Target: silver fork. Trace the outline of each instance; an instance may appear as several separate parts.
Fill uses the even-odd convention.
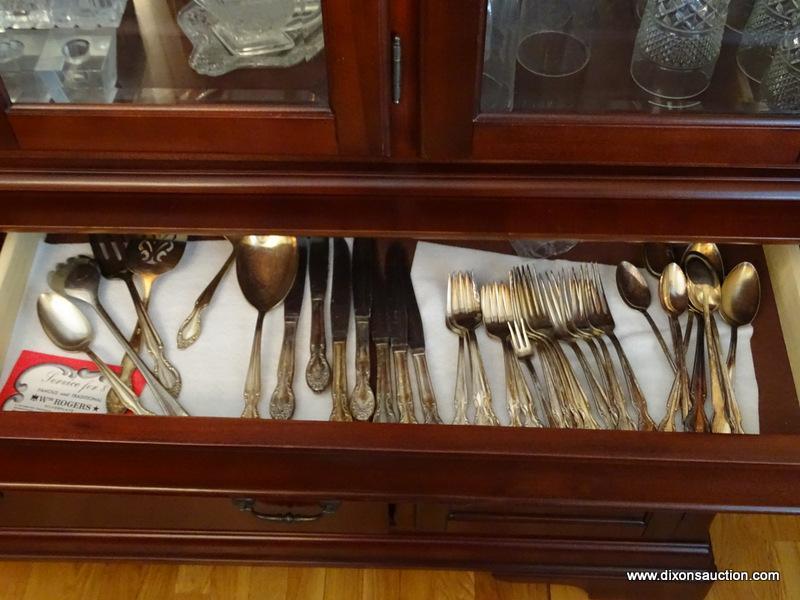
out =
[[[638,429],[645,431],[652,431],[656,429],[656,425],[648,413],[646,400],[623,348],[614,332],[615,322],[608,306],[607,299],[597,265],[593,265],[591,273],[587,279],[586,291],[591,301],[589,315],[590,321],[608,337],[615,349],[623,371],[630,396],[638,414]]]
[[[469,399],[472,393],[468,374],[469,360],[467,346],[465,341],[466,337],[466,332],[456,324],[453,318],[453,306],[458,304],[458,300],[455,296],[457,289],[454,280],[457,274],[453,273],[448,276],[446,302],[446,324],[449,329],[458,336],[459,343],[458,350],[458,357],[454,395],[454,401],[455,411],[453,424],[469,424]]]
[[[547,281],[543,283],[546,299],[556,335],[571,348],[577,358],[590,389],[590,393],[598,412],[610,427],[614,423],[607,407],[609,403],[606,393],[594,373],[585,354],[577,342],[584,338],[578,331],[574,323],[575,305],[571,296],[564,271],[556,275],[552,272],[547,272]],[[590,415],[588,406],[580,407],[583,411]]]
[[[528,336],[524,331],[524,323],[515,314],[515,318],[508,324],[511,346],[518,360],[523,362],[527,368],[534,388],[542,404],[549,426],[554,427],[565,427],[558,406],[555,402],[556,393],[549,368],[540,352],[539,358],[547,391],[546,395],[542,384],[533,364],[533,358],[536,353],[534,346]]]
[[[511,305],[511,293],[508,285],[501,283],[492,283],[481,287],[480,294],[484,325],[489,336],[498,340],[502,348],[506,381],[506,400],[511,426],[526,426],[541,427],[541,421],[536,417],[532,394],[525,381],[511,345],[509,325],[513,320],[513,311]]]
[[[515,318],[519,322],[522,337],[533,341],[538,352],[547,385],[548,396],[545,406],[551,426],[564,427],[577,427],[578,423],[571,400],[567,372],[571,368],[565,358],[566,365],[562,362],[558,345],[552,338],[552,333],[548,329],[545,309],[536,289],[536,282],[532,278],[530,271],[524,267],[516,267],[509,274]],[[524,355],[525,350],[521,338],[516,345]]]
[[[500,425],[492,406],[492,395],[489,387],[475,334],[475,330],[482,321],[479,295],[472,275],[464,272],[454,273],[451,285],[451,319],[455,326],[464,332],[468,348],[468,356],[470,360],[470,369],[472,376],[472,396],[476,410],[475,423],[481,425]]]

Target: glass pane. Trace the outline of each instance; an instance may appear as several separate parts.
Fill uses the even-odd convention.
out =
[[[0,75],[13,102],[178,104],[191,103],[266,103],[326,106],[328,97],[320,0],[101,0],[0,0]]]
[[[485,112],[565,112],[584,113],[629,112],[783,114],[800,114],[800,0],[488,0],[486,37],[480,109]]]

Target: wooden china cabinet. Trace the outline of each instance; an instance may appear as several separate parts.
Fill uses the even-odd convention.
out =
[[[251,232],[444,239],[493,248],[512,238],[583,239],[574,256],[609,261],[638,257],[642,240],[712,240],[725,243],[726,257],[747,257],[761,270],[765,293],[752,344],[760,391],[760,436],[286,421],[16,413],[0,414],[0,556],[263,562],[457,568],[492,571],[496,577],[570,583],[586,588],[593,598],[702,598],[710,584],[627,582],[626,569],[714,570],[708,527],[719,511],[800,512],[800,408],[797,397],[800,290],[800,118],[768,109],[736,67],[737,33],[726,31],[713,79],[695,104],[662,107],[631,83],[628,71],[637,25],[630,0],[597,0],[596,31],[577,102],[523,103],[526,84],[545,97],[549,90],[518,71],[513,110],[481,110],[489,30],[487,0],[321,0],[324,48],[294,66],[235,69],[218,77],[199,73],[188,63],[194,48],[178,26],[185,0],[129,0],[116,33],[115,96],[107,102],[32,101],[3,73],[5,110],[0,119],[0,229],[6,232],[183,232],[206,235]],[[15,320],[33,252],[27,237],[8,234],[0,261],[0,362]],[[289,523],[288,513],[310,518]]]

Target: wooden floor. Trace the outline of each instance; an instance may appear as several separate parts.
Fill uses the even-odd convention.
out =
[[[466,572],[304,568],[37,562],[1,562],[0,567],[0,600],[11,600],[316,600],[584,600],[587,596],[580,590],[570,587],[496,582],[489,574]],[[708,596],[708,600],[800,599],[800,517],[728,516],[717,517],[712,530],[718,569],[780,571],[782,581],[774,583],[718,583]]]

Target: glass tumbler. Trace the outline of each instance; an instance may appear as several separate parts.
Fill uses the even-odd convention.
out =
[[[766,71],[761,87],[761,96],[770,112],[786,114],[795,114],[800,113],[800,33],[793,31],[786,35],[776,51],[772,61]]]
[[[488,0],[485,46],[481,88],[481,111],[486,112],[508,112],[513,110],[513,102],[516,64],[516,54],[519,30],[520,0]]]
[[[517,52],[517,91],[514,104],[520,108],[530,110],[576,110],[580,103],[584,75],[591,56],[589,30],[595,10],[592,0],[525,0],[522,7],[520,23],[520,37]]]
[[[760,82],[769,66],[776,48],[789,30],[796,28],[800,25],[800,0],[757,0],[756,4],[748,19],[742,34],[742,38],[736,57],[739,67],[746,76],[756,82]]]
[[[44,29],[52,27],[53,23],[52,6],[52,0],[0,0],[0,30],[15,29]]]
[[[666,101],[666,106],[679,106],[681,102],[696,98],[709,86],[719,55],[727,16],[728,0],[649,0],[637,34],[630,69],[633,80],[641,88],[656,98],[656,102]]]

